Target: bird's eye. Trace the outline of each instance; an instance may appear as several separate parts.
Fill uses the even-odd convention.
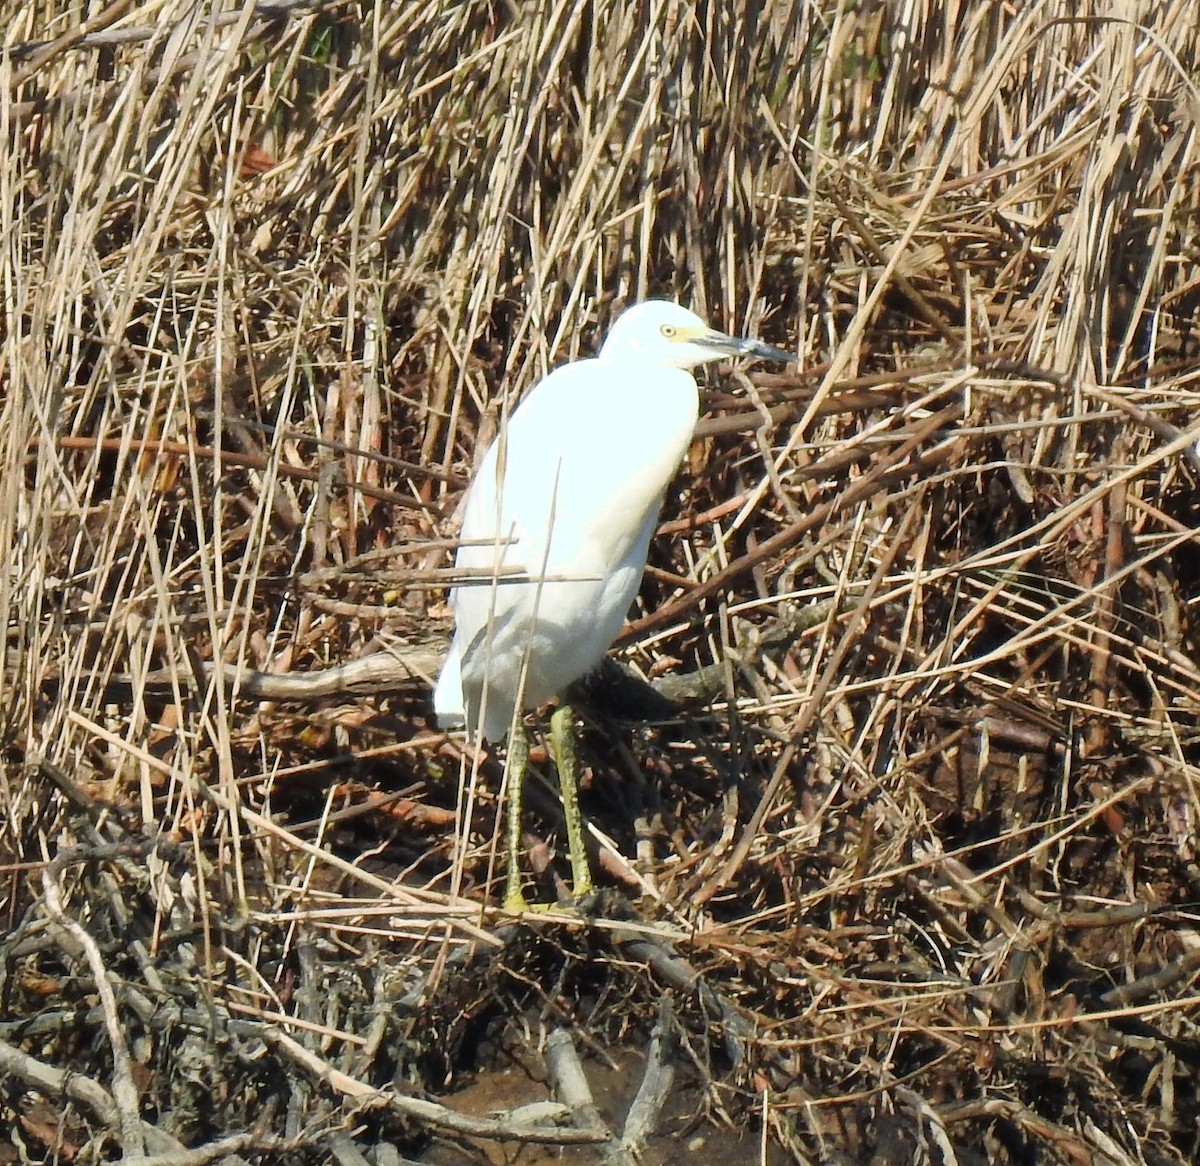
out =
[[[663,324],[660,329],[662,336],[668,339],[672,339],[676,336],[677,330],[674,326],[667,324]]]

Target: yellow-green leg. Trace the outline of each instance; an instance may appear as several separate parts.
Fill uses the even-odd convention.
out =
[[[551,737],[560,786],[572,873],[572,897],[577,900],[591,893],[593,886],[584,840],[583,822],[578,799],[577,764],[575,747],[573,710],[564,703],[551,716]]]
[[[521,887],[520,859],[522,830],[522,790],[529,754],[529,744],[519,709],[510,728],[506,758],[507,840],[507,857],[506,886],[503,906],[505,911],[516,914],[530,909]]]

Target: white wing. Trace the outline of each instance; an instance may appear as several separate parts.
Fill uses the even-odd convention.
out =
[[[596,664],[618,632],[640,580],[662,497],[689,443],[698,412],[694,378],[681,370],[591,359],[558,369],[542,381],[511,416],[507,430],[487,452],[467,497],[461,539],[485,541],[485,545],[461,546],[455,564],[496,571],[495,583],[460,587],[454,595],[457,630],[439,712],[455,703],[446,696],[457,685],[470,727],[479,721],[479,704],[487,703],[481,728],[491,740],[507,731],[526,667],[522,708],[549,699]],[[499,568],[519,567],[528,578],[506,584]],[[449,674],[456,665],[462,678]]]

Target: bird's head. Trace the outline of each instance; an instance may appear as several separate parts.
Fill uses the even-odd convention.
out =
[[[611,361],[633,358],[644,361],[652,361],[671,368],[690,369],[725,356],[745,356],[772,361],[787,362],[794,360],[794,356],[756,340],[731,336],[712,329],[695,313],[673,302],[653,300],[637,304],[623,313],[612,327],[599,353],[600,360]]]

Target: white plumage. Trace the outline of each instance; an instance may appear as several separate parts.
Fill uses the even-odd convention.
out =
[[[517,914],[528,908],[520,878],[521,794],[529,747],[518,713],[558,695],[598,663],[619,631],[639,584],[664,494],[690,442],[698,412],[698,390],[688,369],[730,353],[787,361],[790,355],[760,343],[714,332],[690,311],[671,303],[651,301],[633,307],[618,319],[596,359],[577,362],[552,372],[524,400],[484,456],[466,497],[457,566],[483,576],[478,584],[458,586],[452,598],[457,628],[435,691],[435,708],[442,725],[465,725],[469,733],[494,741],[509,733],[507,761],[507,869],[504,909]],[[586,898],[592,885],[578,800],[571,710],[563,704],[550,720],[576,898]]]
[[[689,369],[732,353],[789,361],[789,355],[760,343],[713,332],[697,315],[671,302],[649,301],[629,309],[617,321],[596,358],[560,367],[538,384],[516,410],[480,464],[465,503],[461,540],[455,566],[493,571],[518,568],[527,578],[504,583],[504,576],[457,588],[452,599],[457,629],[434,695],[440,723],[460,724],[492,741],[508,733],[517,705],[528,709],[556,696],[598,664],[620,630],[640,582],[663,497],[689,445],[698,414],[698,389]]]

